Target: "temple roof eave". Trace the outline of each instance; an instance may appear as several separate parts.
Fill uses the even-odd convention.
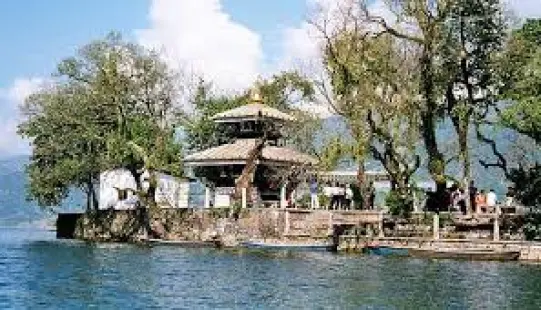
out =
[[[215,122],[226,123],[253,120],[258,120],[264,118],[271,120],[280,121],[287,121],[291,122],[296,121],[296,118],[269,106],[259,103],[253,103],[251,104],[243,105],[239,107],[217,114],[210,118]]]
[[[202,167],[219,166],[242,165],[246,165],[246,160],[198,160],[196,161],[185,161],[185,166],[192,167]],[[260,160],[256,160],[256,165],[262,165],[280,167],[303,166],[311,166],[311,164],[287,161]]]
[[[256,139],[239,139],[233,143],[222,145],[205,150],[186,156],[184,160],[185,165],[190,166],[208,166],[231,165],[239,164],[240,165],[246,164],[250,151],[256,146]],[[297,166],[304,166],[315,165],[318,163],[317,159],[309,155],[301,153],[295,150],[287,148],[272,146],[265,146],[262,151],[262,155],[258,162],[264,164]]]

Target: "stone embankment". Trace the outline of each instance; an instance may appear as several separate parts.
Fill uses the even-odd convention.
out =
[[[375,211],[341,211],[290,209],[242,209],[235,214],[229,209],[205,209],[201,210],[187,209],[161,209],[148,216],[145,210],[101,210],[92,214],[60,214],[57,223],[57,234],[59,238],[72,238],[90,241],[124,241],[131,242],[140,241],[150,238],[159,238],[164,240],[193,241],[217,241],[226,246],[235,246],[244,241],[251,240],[274,240],[312,242],[316,243],[331,242],[336,231],[336,227],[351,226],[367,223],[375,226],[381,222],[382,213]],[[156,236],[150,236],[149,231],[153,232]]]
[[[418,215],[409,220],[413,223],[406,224],[384,217],[382,213],[377,211],[339,211],[292,209],[245,209],[235,212],[230,209],[161,209],[149,216],[146,210],[101,210],[95,213],[79,214],[60,214],[57,221],[57,237],[62,238],[72,238],[90,241],[138,242],[154,238],[173,241],[212,242],[227,246],[236,246],[245,241],[265,240],[269,242],[301,242],[305,244],[333,243],[340,251],[359,251],[368,244],[396,247],[418,247],[434,249],[452,248],[457,249],[486,249],[520,251],[520,260],[541,261],[541,243],[516,240],[499,240],[500,225],[496,222],[469,227],[465,233],[457,230],[460,226],[448,219],[440,222],[439,217],[429,214]],[[150,236],[149,230],[155,234]],[[508,234],[516,237],[521,235]]]
[[[348,236],[341,236],[338,247],[338,251],[351,252],[358,252],[368,245],[373,245],[394,247],[401,248],[413,248],[444,249],[486,249],[512,251],[516,251],[520,252],[519,260],[537,262],[541,262],[541,242],[513,241],[498,241],[475,239],[441,239],[437,240],[426,238],[390,237],[370,237]]]

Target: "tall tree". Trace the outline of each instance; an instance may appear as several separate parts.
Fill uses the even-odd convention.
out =
[[[525,22],[521,28],[514,31],[511,35],[507,44],[505,52],[501,54],[499,72],[505,82],[502,86],[502,99],[509,101],[506,107],[501,114],[501,122],[504,126],[530,138],[539,146],[541,142],[541,19],[530,19]],[[525,163],[521,163],[516,167],[508,167],[507,162],[501,153],[501,160],[495,164],[504,170],[508,179],[515,184],[516,192],[516,197],[523,205],[540,207],[539,184],[541,178],[541,171],[538,160],[538,156]]]
[[[390,175],[392,188],[404,197],[409,195],[410,178],[420,165],[420,160],[416,152],[416,142],[419,138],[420,102],[418,97],[419,87],[419,66],[417,60],[420,51],[416,46],[403,41],[387,33],[382,32],[365,23],[362,3],[349,3],[350,7],[342,8],[340,18],[342,19],[333,26],[331,22],[324,21],[316,25],[325,38],[323,45],[323,59],[332,87],[333,97],[329,102],[335,112],[343,117],[351,130],[355,144],[349,146],[351,154],[356,157],[359,168],[359,185],[362,197],[369,198],[367,184],[363,176],[364,162],[371,157],[379,161]]]
[[[423,0],[407,0],[401,1],[383,0],[383,8],[393,17],[387,18],[371,10],[373,2],[368,0],[340,2],[339,7],[330,18],[314,23],[324,35],[324,45],[328,45],[336,36],[332,32],[346,34],[342,41],[348,49],[348,39],[358,40],[364,37],[376,37],[385,36],[392,37],[397,45],[407,46],[416,58],[410,60],[416,63],[415,70],[417,74],[415,80],[418,93],[418,130],[428,157],[428,169],[436,184],[436,197],[440,204],[444,202],[444,193],[446,186],[446,177],[445,172],[446,162],[437,137],[437,125],[444,115],[444,110],[441,104],[444,93],[442,83],[443,74],[441,56],[437,53],[444,46],[444,26],[451,9],[454,0],[440,0],[427,2]],[[345,85],[358,85],[364,82],[364,77],[351,75],[345,66],[338,66],[330,73],[342,75],[341,83],[332,86],[339,91],[340,97],[338,101],[341,105],[354,106],[355,102],[347,103],[350,99],[338,90]],[[367,132],[371,134],[371,130],[366,131],[366,115],[360,115],[351,118],[359,121],[360,136],[354,137],[359,143],[361,153],[365,153],[372,137],[366,137]],[[346,55],[342,62],[354,61],[357,54],[355,48]],[[360,92],[358,97],[363,96]]]
[[[112,34],[103,40],[95,41],[81,48],[76,55],[62,61],[52,79],[51,87],[40,91],[30,97],[23,109],[26,119],[19,127],[19,134],[32,139],[34,146],[32,159],[28,169],[30,177],[30,195],[43,205],[49,205],[62,200],[71,186],[80,186],[84,182],[95,201],[94,187],[102,170],[113,168],[126,168],[132,173],[136,181],[141,202],[145,207],[155,204],[153,193],[155,186],[155,172],[159,170],[177,175],[182,173],[180,163],[180,146],[174,139],[173,117],[179,92],[176,74],[169,70],[157,54],[146,50],[142,47],[122,40],[119,35]],[[143,176],[144,170],[150,173],[145,191]],[[40,178],[47,174],[51,185],[44,184]]]
[[[453,3],[445,22],[444,33],[446,43],[439,53],[443,59],[445,71],[448,75],[441,82],[446,83],[445,90],[445,98],[447,113],[451,120],[458,138],[458,156],[463,172],[462,176],[463,186],[468,196],[468,188],[471,177],[471,161],[469,149],[469,134],[472,123],[477,124],[484,121],[489,110],[495,103],[500,83],[496,70],[497,55],[503,48],[507,28],[504,18],[501,0],[458,0]],[[466,200],[468,205],[470,200]]]

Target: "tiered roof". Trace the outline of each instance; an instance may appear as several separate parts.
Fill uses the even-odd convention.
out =
[[[250,152],[256,145],[257,139],[240,139],[232,143],[219,146],[189,155],[185,159],[185,164],[189,166],[207,166],[220,165],[245,164]],[[318,160],[311,156],[286,147],[280,147],[265,145],[258,163],[265,163],[277,165],[292,165],[296,164],[309,165],[316,165]]]
[[[257,139],[238,139],[233,143],[222,145],[205,150],[186,156],[184,161],[187,166],[210,166],[240,164],[245,164],[249,156],[250,151],[256,147]],[[238,122],[265,119],[277,121],[295,121],[295,118],[276,109],[263,104],[259,93],[257,90],[252,93],[252,103],[217,114],[211,118],[214,122],[225,123]],[[317,159],[309,155],[301,153],[290,148],[265,145],[258,163],[264,163],[276,165],[284,165],[288,166],[300,164],[301,165],[313,165],[317,164]]]

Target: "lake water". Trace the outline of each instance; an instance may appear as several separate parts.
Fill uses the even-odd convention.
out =
[[[128,309],[173,308],[182,309],[229,308],[342,309],[541,309],[541,266],[533,264],[443,261],[402,258],[388,258],[326,253],[301,253],[218,250],[212,249],[185,249],[173,247],[149,247],[115,244],[88,245],[80,242],[55,240],[52,233],[22,229],[5,229],[0,229],[0,309]]]

